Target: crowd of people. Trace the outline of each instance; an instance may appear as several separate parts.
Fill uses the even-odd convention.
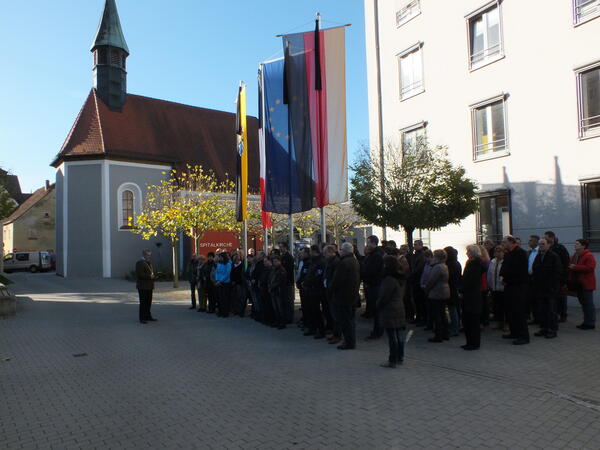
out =
[[[378,236],[369,236],[363,255],[351,243],[318,245],[300,248],[294,256],[285,242],[267,252],[249,252],[245,259],[242,251],[209,253],[192,257],[188,267],[191,296],[191,309],[221,317],[250,315],[256,321],[281,330],[294,323],[296,289],[299,294],[301,317],[297,323],[305,336],[322,339],[342,350],[356,349],[355,313],[365,300],[362,317],[372,320],[372,328],[366,340],[380,339],[386,332],[389,343],[389,358],[382,366],[392,368],[403,363],[408,324],[433,332],[428,342],[440,343],[465,334],[464,350],[471,351],[481,348],[481,331],[494,323],[515,346],[530,343],[529,325],[537,326],[534,336],[552,339],[558,336],[559,323],[567,321],[567,295],[577,296],[582,307],[584,319],[576,328],[592,331],[595,327],[593,292],[596,288],[595,271],[596,262],[585,239],[577,239],[571,256],[551,230],[542,236],[530,235],[527,251],[517,236],[505,236],[499,244],[487,239],[482,245],[469,245],[466,249],[467,260],[463,269],[459,261],[458,252],[453,246],[432,251],[419,240],[415,241],[412,249],[407,245],[397,246],[394,241],[379,242]],[[138,287],[148,283],[149,255],[145,254],[145,259],[138,263]],[[141,301],[149,296],[140,289],[140,321],[152,320],[147,304]]]

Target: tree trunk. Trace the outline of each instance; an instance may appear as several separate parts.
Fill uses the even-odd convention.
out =
[[[172,248],[172,255],[173,277],[173,286],[174,288],[178,288],[179,281],[178,252],[178,243],[177,241],[173,242],[174,241],[171,242]]]
[[[413,250],[413,233],[415,228],[413,227],[411,228],[405,228],[406,240],[409,247],[411,253]]]

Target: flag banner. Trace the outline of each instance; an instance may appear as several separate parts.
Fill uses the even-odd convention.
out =
[[[284,102],[284,60],[281,59],[261,64],[262,92],[261,96],[263,131],[262,139],[264,147],[264,162],[261,158],[261,182],[264,186],[264,198],[263,211],[284,214],[290,214],[308,210],[314,207],[312,167],[312,153],[302,148],[299,152],[291,142],[289,128],[288,107]]]
[[[247,119],[246,114],[246,87],[244,83],[241,83],[238,92],[236,118],[236,133],[237,137],[236,154],[237,163],[236,186],[236,221],[241,222],[247,219],[247,199],[248,177]]]
[[[341,27],[319,30],[317,26],[314,32],[299,33],[283,36],[285,68],[285,101],[289,109],[289,127],[292,138],[292,146],[298,164],[312,164],[313,186],[300,186],[307,189],[306,195],[314,196],[318,207],[348,201],[348,172],[346,122],[345,28]]]
[[[266,169],[265,162],[266,164],[265,145],[264,113],[263,96],[263,69],[261,64],[258,75],[258,79],[259,123],[258,127],[259,139],[259,152],[260,174],[260,195],[261,215],[262,229],[265,230],[272,228],[272,223],[271,214],[265,210],[265,175]]]

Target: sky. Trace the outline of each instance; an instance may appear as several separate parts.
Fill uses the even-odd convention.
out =
[[[368,140],[368,119],[363,4],[363,0],[308,0],[296,1],[274,0],[117,0],[121,22],[131,55],[128,59],[128,92],[191,105],[234,112],[237,89],[240,79],[248,84],[248,114],[257,115],[257,97],[256,76],[259,62],[283,55],[280,34],[314,29],[315,12],[322,13],[322,28],[352,23],[346,30],[348,151],[350,162],[361,145]],[[0,148],[0,166],[19,177],[23,192],[30,192],[44,185],[46,179],[55,180],[55,170],[49,164],[60,149],[92,85],[92,56],[90,49],[104,5],[104,0],[36,0],[20,1],[0,0]]]

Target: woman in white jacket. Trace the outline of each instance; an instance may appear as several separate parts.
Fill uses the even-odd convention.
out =
[[[504,248],[501,246],[496,246],[494,250],[494,257],[491,261],[487,273],[487,283],[492,295],[492,299],[494,318],[498,323],[498,329],[505,329],[506,325],[508,321],[506,311],[504,295],[504,286],[501,274],[500,273],[504,257]]]

